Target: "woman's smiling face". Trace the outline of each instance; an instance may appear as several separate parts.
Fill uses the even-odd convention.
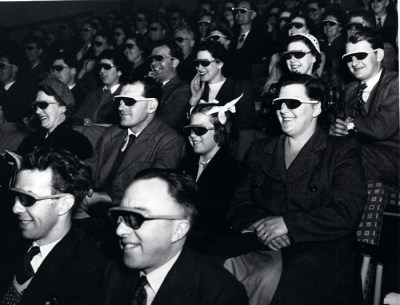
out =
[[[221,71],[223,64],[223,63],[218,60],[217,60],[211,55],[209,51],[203,50],[205,51],[199,51],[197,54],[197,60],[202,61],[203,61],[209,65],[205,66],[204,66],[198,63],[196,65],[196,69],[198,73],[200,76],[201,81],[206,82],[213,83],[214,80],[218,79],[222,72]]]

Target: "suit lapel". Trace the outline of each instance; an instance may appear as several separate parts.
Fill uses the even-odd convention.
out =
[[[284,142],[284,134],[279,137],[269,141],[266,145],[263,151],[265,155],[260,164],[263,171],[266,175],[276,180],[282,181],[286,181],[286,170],[284,160],[284,152],[283,148]],[[259,156],[255,157],[259,159]]]

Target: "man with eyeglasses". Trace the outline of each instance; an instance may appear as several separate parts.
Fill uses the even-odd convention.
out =
[[[69,55],[64,52],[61,52],[54,55],[52,64],[51,69],[52,74],[61,80],[71,91],[74,97],[75,102],[74,107],[75,112],[79,109],[84,100],[87,93],[81,85],[77,83],[76,77],[77,75],[77,69],[78,63],[73,57]]]
[[[147,33],[147,35],[149,39],[152,46],[153,47],[157,44],[164,41],[166,34],[167,26],[163,20],[154,20],[150,22],[149,29]]]
[[[230,44],[229,49],[232,55],[232,77],[241,80],[252,80],[252,65],[256,63],[262,63],[262,61],[267,55],[266,47],[270,38],[270,34],[266,31],[257,30],[252,24],[257,15],[257,6],[253,0],[244,0],[238,2],[235,8],[232,9],[235,16],[235,21],[239,29],[235,34],[234,38]]]
[[[391,4],[391,0],[370,0],[369,3],[371,10],[374,15],[376,22],[376,28],[378,32],[381,36],[384,42],[390,43],[394,47],[398,46],[396,41],[398,29],[398,18],[396,10],[395,5]]]
[[[162,86],[162,97],[157,112],[157,117],[176,130],[181,131],[184,125],[185,119],[186,108],[191,95],[190,92],[189,85],[184,82],[179,78],[177,70],[179,65],[183,60],[183,54],[182,50],[175,41],[170,41],[155,48],[154,47],[149,57],[150,67],[152,71],[150,73]]]
[[[117,207],[111,208],[109,214],[112,222],[116,228],[116,233],[120,241],[123,264],[113,261],[108,265],[100,295],[95,305],[102,305],[143,304],[154,305],[168,304],[225,305],[248,305],[248,299],[243,287],[231,274],[208,258],[194,252],[185,247],[186,238],[193,224],[196,213],[195,203],[196,199],[196,186],[194,181],[191,177],[171,171],[152,169],[139,173],[126,190],[121,204]]]
[[[174,36],[173,40],[174,39],[177,44],[182,50],[183,56],[183,60],[178,66],[177,71],[180,79],[187,83],[191,82],[196,73],[196,70],[193,64],[193,60],[195,59],[194,49],[195,43],[195,34],[191,28],[187,27],[180,27],[175,30]]]
[[[309,0],[307,3],[307,15],[309,19],[313,22],[315,26],[319,28],[319,27],[323,13],[324,15],[325,9],[325,5],[322,1],[318,0]]]
[[[12,209],[17,218],[17,223],[22,236],[22,240],[15,240],[6,249],[2,250],[0,264],[0,304],[26,305],[37,304],[91,304],[93,299],[97,294],[106,263],[104,256],[87,236],[73,227],[71,219],[73,212],[89,190],[91,183],[90,169],[74,155],[66,151],[57,151],[48,148],[38,150],[25,156],[22,160],[14,185],[10,190],[15,199]]]
[[[20,63],[14,54],[7,54],[3,53],[0,57],[0,83],[2,87],[0,97],[0,101],[6,122],[21,123],[28,123],[28,118],[32,115],[32,111],[30,105],[35,96],[36,92],[35,84],[23,81],[19,76]]]
[[[84,21],[79,29],[79,35],[81,40],[81,44],[76,52],[76,58],[80,64],[83,64],[83,62],[86,58],[85,54],[86,55],[90,54],[93,50],[92,49],[92,42],[95,35],[97,31],[96,28],[95,24],[89,21]]]
[[[161,86],[154,80],[148,76],[141,80],[124,86],[120,94],[115,96],[113,102],[118,109],[121,123],[107,129],[92,159],[88,162],[93,170],[95,194],[86,198],[89,205],[101,202],[116,205],[120,203],[125,189],[132,181],[134,176],[140,171],[147,168],[167,168],[174,169],[178,167],[185,151],[185,141],[181,136],[156,117],[156,113],[161,97]]]
[[[398,187],[400,170],[399,163],[400,158],[399,133],[399,90],[398,73],[386,71],[382,66],[384,54],[382,39],[373,31],[363,31],[351,37],[346,45],[346,54],[342,56],[342,60],[346,62],[349,69],[357,80],[345,87],[343,99],[344,103],[344,110],[331,127],[330,134],[336,136],[355,136],[360,140],[365,171],[368,179],[387,183]]]
[[[169,25],[170,29],[173,31],[177,28],[181,26],[183,26],[187,23],[186,20],[186,13],[180,6],[176,5],[172,5],[170,8],[170,12]]]
[[[112,101],[114,96],[120,94],[123,85],[119,82],[122,75],[123,62],[122,55],[116,51],[112,50],[104,50],[99,57],[98,70],[101,81],[103,83],[103,87],[88,93],[83,103],[77,113],[75,117],[83,122],[83,124],[89,125],[93,123],[106,124],[118,124],[119,122],[118,112],[115,105]]]

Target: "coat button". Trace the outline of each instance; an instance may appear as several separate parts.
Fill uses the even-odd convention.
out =
[[[256,185],[256,190],[259,191],[261,190],[261,184],[259,183],[257,184]]]
[[[314,193],[318,190],[318,188],[315,184],[311,184],[309,187],[309,190]]]

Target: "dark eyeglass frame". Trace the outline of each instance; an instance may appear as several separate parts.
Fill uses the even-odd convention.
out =
[[[79,30],[80,32],[85,31],[83,32],[88,32],[92,29],[87,27],[86,27],[81,27]]]
[[[199,60],[197,59],[193,61],[193,65],[194,63],[195,67],[198,67],[200,64],[203,67],[208,67],[211,63],[216,62],[218,63],[221,62],[217,59],[211,61],[207,60]]]
[[[283,97],[281,98],[277,98],[272,101],[272,105],[273,105],[275,110],[281,110],[283,104],[285,104],[288,109],[292,110],[297,108],[301,106],[301,104],[316,104],[320,102],[318,101],[312,100],[308,101],[296,98],[287,98]]]
[[[114,97],[113,100],[114,102],[120,104],[122,101],[124,104],[124,105],[129,107],[135,105],[137,102],[142,101],[153,100],[153,98],[140,98],[126,97],[116,96],[118,97]]]
[[[3,69],[7,66],[15,66],[15,65],[3,62],[0,62],[0,69]]]
[[[344,54],[342,57],[342,60],[347,63],[349,63],[353,61],[353,57],[354,57],[358,60],[362,60],[368,57],[368,55],[377,51],[378,51],[378,49],[374,49],[374,50],[368,52],[366,51],[356,52]]]
[[[322,22],[321,20],[321,25],[324,26],[330,26],[332,27],[340,24],[339,22],[332,20],[323,20]]]
[[[173,40],[175,40],[177,42],[181,43],[185,41],[186,40],[190,40],[190,38],[180,37],[174,37]]]
[[[54,71],[60,72],[67,68],[70,69],[72,68],[68,66],[58,65],[53,65],[51,68],[51,69],[54,73]]]
[[[162,29],[160,28],[159,28],[152,26],[154,27],[150,27],[149,30],[150,31],[157,31]]]
[[[280,24],[282,21],[283,21],[287,23],[290,21],[290,17],[280,17],[278,20]]]
[[[99,70],[103,69],[107,71],[111,70],[113,68],[117,68],[117,66],[112,64],[104,63],[98,63],[97,65],[98,69],[101,69]]]
[[[369,3],[376,2],[380,3],[384,1],[385,0],[370,0]]]
[[[305,27],[305,24],[303,24],[299,22],[289,22],[288,24],[287,22],[287,27],[288,29],[292,29],[293,27],[297,29],[301,29],[301,28]]]
[[[307,13],[312,12],[314,13],[318,11],[318,9],[316,8],[309,8],[308,10],[307,8]]]
[[[199,26],[209,26],[211,22],[209,21],[201,21],[200,23],[200,21],[196,24]]]
[[[129,49],[130,50],[137,46],[137,44],[129,43],[125,43],[124,45],[124,49]]]
[[[158,62],[160,62],[164,59],[169,59],[173,60],[175,59],[174,57],[170,57],[163,55],[151,55],[148,57],[148,61],[152,62],[153,60],[153,59]]]
[[[15,188],[10,188],[10,191],[18,198],[21,205],[25,207],[29,207],[33,206],[36,202],[41,201],[48,199],[58,199],[71,194],[67,193],[61,193],[45,196],[39,196],[35,193],[17,188],[13,187]]]
[[[183,127],[183,131],[185,135],[185,136],[190,137],[192,132],[197,136],[202,136],[206,134],[209,130],[216,130],[213,128],[208,128],[204,126],[198,125],[190,125]]]
[[[367,28],[367,27],[360,23],[348,23],[345,27],[346,30],[353,30],[354,27],[354,30],[359,31],[363,30],[363,29]]]
[[[93,44],[95,46],[100,47],[104,45],[105,43],[101,41],[94,41]]]
[[[120,32],[119,32],[114,32],[113,35],[116,36],[120,36],[124,34]]]
[[[35,109],[39,108],[40,109],[44,110],[45,109],[51,104],[59,104],[55,102],[54,103],[43,101],[36,101],[32,103],[32,107]]]
[[[293,57],[297,59],[301,59],[302,58],[306,55],[311,53],[311,51],[306,52],[302,51],[288,51],[283,53],[282,52],[282,57],[286,60],[291,60],[292,58]]]
[[[112,224],[117,228],[122,221],[126,225],[134,230],[139,229],[145,221],[156,220],[184,220],[185,218],[180,215],[148,215],[150,214],[140,212],[131,208],[125,207],[113,207],[115,208],[110,208],[108,214],[110,218]]]
[[[244,14],[248,12],[252,12],[254,10],[246,8],[241,8],[237,7],[239,8],[233,8],[232,10],[234,14],[239,13]]]
[[[27,45],[22,48],[25,50],[29,50],[30,51],[34,50],[35,46],[29,45]]]
[[[215,35],[209,35],[207,38],[207,40],[218,41],[221,37],[226,38],[227,38],[227,36],[218,34],[213,34]]]

